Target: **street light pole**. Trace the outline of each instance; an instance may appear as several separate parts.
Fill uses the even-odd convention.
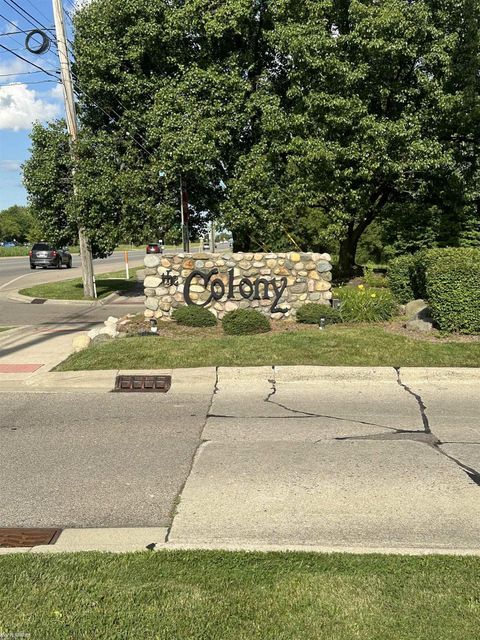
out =
[[[77,162],[77,155],[75,147],[78,137],[78,126],[74,98],[73,85],[68,54],[62,0],[52,0],[59,59],[66,115],[67,129],[69,134],[73,165],[74,194],[76,193],[75,180],[75,166]],[[86,298],[95,298],[96,294],[94,282],[93,262],[90,244],[84,228],[80,221],[78,228],[79,243],[84,294]]]

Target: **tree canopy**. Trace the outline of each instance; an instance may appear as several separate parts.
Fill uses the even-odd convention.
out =
[[[183,179],[189,194],[192,228],[199,231],[210,217],[216,218],[233,233],[236,250],[279,250],[295,246],[305,250],[338,250],[341,270],[351,272],[359,240],[374,220],[395,250],[413,250],[424,245],[479,243],[479,170],[476,152],[480,133],[479,0],[238,0],[94,0],[75,16],[75,65],[82,129],[76,178],[78,194],[73,210],[82,212],[87,229],[104,253],[111,249],[119,233],[137,235],[148,229],[178,230],[179,178]],[[30,193],[39,191],[30,176]]]

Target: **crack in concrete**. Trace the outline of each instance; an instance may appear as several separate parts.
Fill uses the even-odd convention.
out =
[[[288,416],[284,417],[280,416],[253,416],[250,418],[263,419],[289,419],[301,417],[304,418],[321,418],[345,422],[360,424],[367,426],[372,426],[380,428],[389,429],[396,432],[395,428],[370,422],[354,419],[344,418],[337,416],[308,412],[291,408],[279,402],[272,401],[272,398],[277,392],[276,380],[274,378],[267,381],[272,385],[270,393],[264,398],[264,402],[272,404],[289,412],[295,414],[294,416]],[[221,416],[220,415],[211,417],[238,417],[236,416]]]
[[[423,425],[423,431],[418,430],[412,431],[401,429],[396,429],[394,433],[370,434],[359,436],[338,437],[334,439],[338,441],[357,440],[397,441],[404,440],[418,442],[426,445],[432,448],[437,452],[451,461],[459,468],[478,486],[480,486],[480,472],[473,468],[465,464],[442,449],[441,447],[448,443],[443,442],[432,432],[427,414],[427,408],[421,396],[415,392],[402,382],[400,368],[394,367],[397,374],[397,383],[410,395],[414,397],[418,405]],[[316,443],[321,442],[319,439]]]
[[[398,367],[394,367],[397,375],[397,384],[405,390],[409,394],[414,397],[417,402],[421,416],[423,425],[424,427],[425,433],[431,433],[428,417],[426,413],[426,407],[421,396],[412,391],[410,388],[401,381],[400,368]]]

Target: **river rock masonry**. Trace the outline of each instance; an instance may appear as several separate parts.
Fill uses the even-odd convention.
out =
[[[332,273],[331,256],[327,254],[290,252],[286,253],[249,253],[215,254],[208,253],[165,255],[147,255],[144,260],[145,266],[145,317],[169,320],[174,309],[188,304],[206,307],[220,320],[227,312],[240,308],[250,308],[257,309],[274,319],[293,319],[298,308],[309,302],[314,302],[329,305],[332,297],[331,287]]]

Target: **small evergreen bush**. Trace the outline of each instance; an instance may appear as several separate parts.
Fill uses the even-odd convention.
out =
[[[356,287],[342,287],[336,290],[335,294],[341,300],[340,313],[344,322],[377,322],[389,320],[394,314],[396,310],[396,303],[390,290],[382,288],[380,289],[366,288],[363,284]]]
[[[217,323],[216,317],[206,308],[192,305],[193,306],[184,306],[174,310],[171,317],[180,325],[194,327],[206,327],[215,326]]]
[[[316,303],[307,303],[298,309],[296,316],[296,320],[298,323],[311,324],[319,324],[320,318],[324,318],[326,323],[327,324],[343,322],[339,309],[335,309],[330,306]]]
[[[242,309],[238,309],[227,313],[222,320],[222,325],[225,332],[230,335],[243,335],[269,332],[271,328],[269,320],[266,316],[257,310]]]

